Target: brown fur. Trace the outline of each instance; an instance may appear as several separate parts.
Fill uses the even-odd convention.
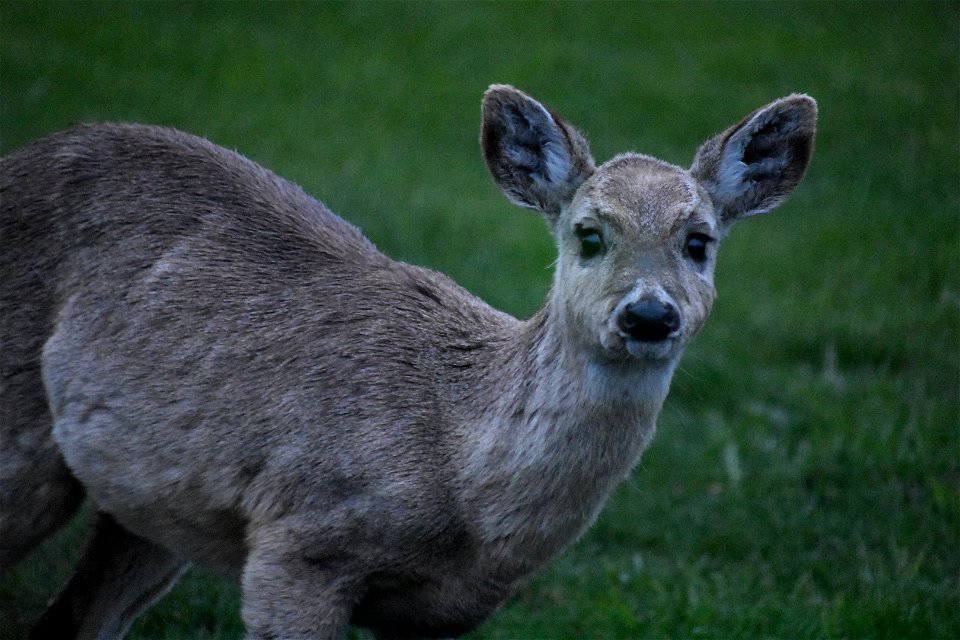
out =
[[[2,347],[0,568],[9,568],[70,517],[86,493],[101,515],[77,575],[38,624],[35,636],[116,637],[194,561],[217,569],[243,586],[243,615],[250,638],[335,638],[352,621],[384,637],[449,636],[470,631],[591,524],[611,490],[626,476],[649,441],[681,350],[704,324],[714,299],[712,276],[716,246],[732,220],[774,207],[797,185],[809,159],[817,110],[811,98],[796,95],[773,103],[704,145],[690,172],[646,156],[625,153],[596,169],[585,139],[549,109],[512,87],[496,85],[484,96],[482,146],[491,174],[510,199],[545,214],[560,250],[554,286],[543,310],[524,323],[492,309],[441,274],[389,260],[351,226],[291,184],[236,154],[172,129],[125,125],[84,125],[36,142],[0,161]],[[673,324],[654,319],[655,338],[628,327],[640,302],[671,311]],[[697,233],[710,238],[703,260],[692,259],[687,246]],[[584,233],[602,239],[600,254],[587,256]]]

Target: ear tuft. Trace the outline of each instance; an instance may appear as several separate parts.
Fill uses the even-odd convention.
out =
[[[539,210],[550,220],[555,219],[565,205],[569,203],[578,188],[596,169],[587,143],[583,136],[551,110],[526,94],[508,85],[491,85],[483,97],[482,110],[481,145],[486,163],[494,180],[509,199],[519,206]]]
[[[711,195],[723,220],[729,221],[766,212],[781,204],[790,194],[804,175],[812,154],[818,113],[816,102],[809,96],[796,94],[776,101],[751,113],[739,123],[704,143],[698,152],[690,171],[701,183]]]

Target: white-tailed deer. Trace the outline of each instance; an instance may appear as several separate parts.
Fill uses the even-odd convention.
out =
[[[707,319],[715,294],[712,280],[717,246],[734,220],[770,210],[785,199],[803,175],[812,151],[817,111],[813,99],[797,94],[766,105],[702,146],[689,171],[645,155],[623,154],[596,168],[585,139],[552,111],[513,87],[496,85],[483,98],[481,143],[487,166],[509,200],[544,214],[559,250],[554,285],[542,310],[526,322],[495,311],[441,274],[390,260],[358,232],[294,185],[236,154],[172,129],[121,125],[80,126],[34,143],[0,160],[2,224],[2,440],[0,444],[0,567],[8,568],[67,520],[87,495],[97,512],[92,538],[74,577],[33,629],[36,638],[115,638],[193,562],[217,569],[242,584],[242,614],[250,639],[335,638],[351,623],[372,629],[380,638],[459,635],[475,627],[591,524],[610,492],[628,474],[649,441],[681,351]]]

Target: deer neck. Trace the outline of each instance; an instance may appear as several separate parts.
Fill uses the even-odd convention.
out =
[[[461,470],[464,493],[482,539],[505,573],[525,574],[543,565],[590,526],[613,488],[626,477],[653,435],[656,417],[665,398],[676,361],[658,363],[602,361],[577,345],[576,338],[568,334],[554,307],[549,304],[528,322],[516,324],[494,357],[480,365],[473,396],[464,405],[477,408],[466,422],[467,459]]]

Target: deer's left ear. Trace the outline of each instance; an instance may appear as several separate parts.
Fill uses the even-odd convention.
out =
[[[739,123],[705,142],[698,151],[690,171],[711,195],[721,220],[725,222],[766,212],[781,204],[795,188],[803,176],[812,154],[817,120],[817,104],[811,97],[804,95],[790,95],[755,111]]]

